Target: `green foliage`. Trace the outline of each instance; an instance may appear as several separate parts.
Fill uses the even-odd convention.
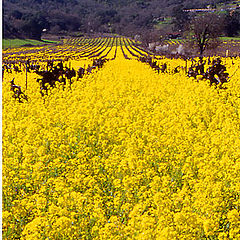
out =
[[[236,10],[238,11],[230,12],[231,13],[227,12],[226,14],[225,19],[226,26],[225,24],[225,31],[228,37],[238,36],[237,35],[239,34],[240,30],[240,10]]]
[[[28,19],[24,25],[22,26],[22,30],[25,36],[32,39],[41,40],[42,30],[49,27],[49,23],[46,19],[46,18],[40,15],[39,16],[35,16]]]

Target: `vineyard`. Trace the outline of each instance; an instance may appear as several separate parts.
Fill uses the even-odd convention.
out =
[[[3,198],[3,239],[37,240],[42,239],[68,239],[161,240],[186,239],[211,240],[240,239],[240,116],[240,57],[229,57],[187,58],[183,56],[175,56],[168,58],[156,55],[138,46],[133,40],[123,37],[87,38],[82,37],[68,39],[58,45],[3,50],[2,114],[3,142],[2,146]]]

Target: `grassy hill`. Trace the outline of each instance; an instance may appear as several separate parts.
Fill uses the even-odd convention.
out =
[[[2,47],[3,49],[16,47],[27,46],[33,46],[40,45],[51,44],[58,43],[55,41],[44,40],[40,41],[32,39],[3,39],[2,42]]]

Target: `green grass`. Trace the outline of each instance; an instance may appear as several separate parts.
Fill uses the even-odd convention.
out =
[[[220,40],[223,41],[227,42],[234,41],[240,41],[240,37],[220,37]],[[188,40],[187,39],[182,38],[178,39],[170,39],[165,42],[171,42],[176,43],[174,42],[180,43],[184,43]]]
[[[26,45],[34,46],[39,45],[50,44],[59,43],[55,41],[44,40],[40,41],[31,39],[3,39],[2,42],[2,48],[4,49],[9,48],[20,47]]]
[[[172,18],[170,17],[167,18],[166,17],[164,21],[160,21],[156,24],[158,25],[160,25],[171,24],[172,22]]]
[[[167,41],[176,42],[182,42],[186,40],[182,39],[178,38],[180,39],[171,39]]]
[[[226,41],[233,41],[231,40],[236,41],[240,41],[240,37],[220,37],[221,40]]]

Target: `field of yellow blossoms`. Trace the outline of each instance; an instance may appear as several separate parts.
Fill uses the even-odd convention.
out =
[[[191,240],[240,239],[240,69],[240,58],[221,58],[229,74],[229,80],[222,89],[209,85],[209,82],[187,77],[184,69],[185,61],[180,59],[159,59],[160,64],[167,62],[168,71],[157,73],[147,64],[138,61],[136,56],[146,54],[143,49],[138,48],[128,39],[118,38],[98,39],[91,41],[87,39],[80,39],[53,47],[21,48],[3,51],[3,63],[13,61],[17,63],[29,59],[44,68],[48,59],[63,59],[63,66],[70,66],[76,69],[92,63],[93,52],[109,59],[100,70],[95,69],[81,79],[73,78],[71,86],[68,81],[64,87],[60,84],[50,89],[47,95],[41,96],[39,84],[36,80],[39,76],[33,71],[27,72],[27,90],[26,86],[26,73],[22,65],[22,72],[4,71],[3,82],[3,121],[2,125],[3,133],[3,186],[3,239],[40,240],[94,239],[105,240]],[[13,98],[10,82],[14,77],[15,82],[29,98],[21,102]],[[172,74],[171,69],[178,65],[182,67],[178,73]]]

